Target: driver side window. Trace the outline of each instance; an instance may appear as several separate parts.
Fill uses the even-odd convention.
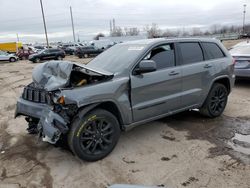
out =
[[[174,44],[172,43],[168,44],[165,44],[158,46],[154,48],[145,56],[144,60],[154,60],[156,64],[157,68],[157,70],[166,68],[175,66],[175,61]]]

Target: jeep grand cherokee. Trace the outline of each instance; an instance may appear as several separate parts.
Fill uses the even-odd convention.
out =
[[[220,116],[223,112],[227,103],[228,96],[234,84],[234,60],[219,41],[212,39],[149,39],[118,44],[105,51],[86,65],[62,61],[53,61],[38,65],[33,71],[33,82],[24,88],[23,95],[17,100],[16,116],[25,115],[29,125],[28,130],[33,133],[38,132],[42,139],[53,144],[60,139],[67,138],[69,146],[74,153],[83,160],[94,161],[102,159],[112,151],[118,141],[121,131],[130,129],[135,126],[186,110],[193,109],[199,109],[202,114],[212,118]]]

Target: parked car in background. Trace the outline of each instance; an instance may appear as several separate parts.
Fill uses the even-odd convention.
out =
[[[170,115],[191,109],[199,109],[201,114],[213,118],[220,116],[226,107],[228,96],[234,84],[234,69],[233,58],[219,41],[212,39],[151,39],[118,44],[99,55],[86,65],[62,61],[51,61],[35,67],[32,77],[34,81],[25,87],[22,95],[17,102],[15,116],[24,115],[29,125],[28,131],[39,133],[43,140],[54,144],[60,139],[67,138],[70,148],[79,158],[89,161],[94,161],[102,159],[110,153],[118,142],[121,131],[130,129],[138,125]]]
[[[233,48],[229,51],[231,55],[232,55],[235,60],[235,73],[236,77],[241,77],[250,78],[250,46],[248,43],[244,45],[239,45]]]
[[[37,46],[33,46],[36,50],[38,52],[43,50],[47,48],[44,46],[39,46],[35,45]]]
[[[67,55],[74,55],[77,48],[79,47],[83,47],[84,45],[80,43],[74,43],[76,44],[72,43],[68,43],[70,44],[63,44],[58,47],[62,49],[63,49]]]
[[[16,55],[17,55],[19,59],[25,60],[29,58],[29,55],[36,53],[32,50],[30,49],[32,48],[23,49],[25,48],[20,48],[17,53]]]
[[[63,48],[63,49],[67,55],[74,55],[76,48],[74,47],[65,47],[67,48]]]
[[[41,61],[42,60],[52,60],[50,59],[58,60],[62,60],[65,56],[65,52],[63,50],[55,48],[48,48],[50,49],[46,49],[39,52],[35,54],[33,54],[29,56],[29,60],[35,63],[37,63]]]
[[[230,48],[228,49],[230,50],[237,47],[246,46],[250,46],[250,42],[248,38],[247,40],[245,40],[241,42],[238,43]]]
[[[92,56],[96,56],[103,52],[103,49],[100,49],[93,46],[85,46],[83,47],[77,47],[75,53],[75,55],[79,57],[80,58],[87,58],[91,56],[94,57]]]
[[[2,51],[0,51],[0,61],[5,61],[14,62],[18,60],[18,57],[14,54],[9,53]]]

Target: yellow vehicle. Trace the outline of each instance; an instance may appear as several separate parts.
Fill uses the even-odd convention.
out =
[[[10,42],[6,43],[0,43],[0,50],[12,53],[17,53],[19,48],[23,47],[22,46],[22,43],[20,42]]]

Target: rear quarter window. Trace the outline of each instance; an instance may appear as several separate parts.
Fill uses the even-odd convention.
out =
[[[199,43],[197,42],[182,42],[184,43],[179,43],[180,51],[181,49],[182,59],[183,59],[182,64],[184,64],[184,65],[193,63],[200,62],[204,60],[203,53]]]
[[[204,49],[205,49],[207,55],[206,59],[211,60],[209,59],[214,59],[221,58],[225,57],[225,55],[221,49],[217,44],[210,42],[211,43],[207,42],[203,42],[202,44]]]

